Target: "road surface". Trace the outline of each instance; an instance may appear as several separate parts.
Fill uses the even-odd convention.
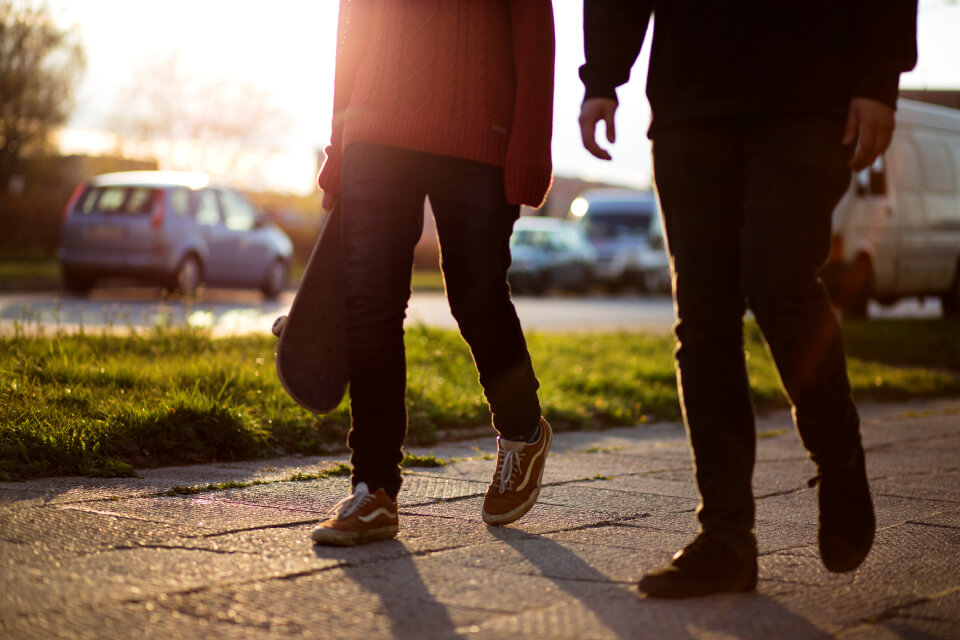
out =
[[[276,317],[287,312],[294,296],[289,291],[274,301],[265,301],[257,291],[204,290],[197,300],[163,299],[156,288],[110,288],[95,290],[89,297],[83,298],[53,292],[0,294],[0,333],[66,330],[123,330],[165,325],[207,327],[217,336],[262,332],[268,333]],[[592,295],[580,296],[515,297],[516,308],[525,329],[539,331],[614,331],[619,330],[669,332],[674,319],[672,300],[667,296],[621,296]],[[435,327],[456,328],[442,292],[425,292],[412,295],[407,315],[407,324],[420,323]],[[940,317],[939,301],[921,305],[914,301],[905,301],[887,309],[871,303],[870,317]]]

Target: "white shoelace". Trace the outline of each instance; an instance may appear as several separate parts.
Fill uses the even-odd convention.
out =
[[[500,471],[499,486],[499,492],[504,493],[510,489],[512,485],[512,479],[514,472],[520,472],[520,452],[509,450],[504,451],[503,463]]]
[[[355,488],[353,494],[342,500],[332,507],[328,512],[328,518],[347,517],[374,497],[369,491],[366,484],[361,482]]]

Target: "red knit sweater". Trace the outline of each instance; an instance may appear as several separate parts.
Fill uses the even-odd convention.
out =
[[[503,167],[507,201],[540,206],[550,186],[552,172],[550,146],[552,127],[554,35],[551,0],[341,0],[334,95],[334,111],[331,141],[318,181],[324,191],[339,194],[343,151],[353,142],[363,141],[468,159]]]

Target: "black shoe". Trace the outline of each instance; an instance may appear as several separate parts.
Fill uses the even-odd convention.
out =
[[[863,562],[870,550],[874,539],[876,523],[866,474],[864,453],[862,447],[858,447],[858,453],[846,465],[820,467],[819,475],[809,481],[811,488],[819,483],[820,522],[818,540],[822,561],[830,572],[846,572],[854,570]]]
[[[754,541],[750,549],[738,549],[717,535],[702,531],[695,540],[675,555],[670,565],[647,573],[639,582],[638,589],[648,597],[661,598],[690,598],[722,593],[732,593],[749,592],[755,590],[757,582],[757,555]]]

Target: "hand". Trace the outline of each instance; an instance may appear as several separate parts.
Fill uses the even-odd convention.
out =
[[[859,142],[854,154],[848,166],[858,171],[871,166],[878,156],[886,150],[890,143],[895,125],[894,110],[886,104],[865,97],[856,97],[851,100],[842,144],[846,146]]]
[[[336,204],[339,198],[340,197],[336,194],[325,191],[324,190],[322,198],[322,205],[323,209],[329,212]]]
[[[590,98],[583,102],[579,119],[582,143],[589,152],[596,157],[605,160],[611,160],[611,154],[596,143],[596,124],[601,120],[605,121],[606,137],[610,143],[614,143],[616,139],[614,118],[618,104],[615,100],[607,98]]]

